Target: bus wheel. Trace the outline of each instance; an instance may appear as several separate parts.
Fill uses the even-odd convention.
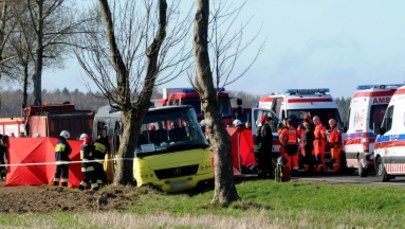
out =
[[[378,179],[382,182],[386,182],[390,181],[390,177],[387,173],[382,161],[381,157],[380,156],[377,160],[377,168],[376,175],[380,178]]]
[[[363,165],[364,163],[363,164],[361,159],[358,159],[358,175],[361,177],[366,177],[368,175],[367,170]]]

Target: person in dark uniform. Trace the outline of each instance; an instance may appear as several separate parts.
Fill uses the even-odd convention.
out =
[[[78,188],[81,190],[85,190],[90,183],[91,189],[92,190],[97,191],[99,187],[99,186],[94,175],[94,166],[95,162],[90,161],[94,160],[92,140],[90,136],[89,137],[86,133],[82,133],[79,139],[83,141],[83,143],[81,146],[80,154],[80,158],[82,162],[81,167],[81,172],[82,170],[84,176],[82,181],[80,183]]]
[[[5,160],[7,156],[7,150],[8,140],[8,136],[6,135],[1,135],[0,133],[0,164],[2,164],[5,166],[0,166],[0,179],[3,179],[3,181],[6,177],[7,170],[6,169],[6,165],[5,167],[6,162]]]
[[[69,156],[71,153],[72,149],[67,141],[70,138],[70,134],[67,130],[63,130],[60,134],[58,138],[58,141],[55,147],[55,152],[56,170],[53,184],[56,188],[59,186],[59,182],[63,188],[68,186],[69,162],[70,160]]]
[[[313,172],[315,160],[313,151],[314,149],[313,143],[315,139],[314,131],[315,127],[315,126],[311,120],[311,116],[307,113],[304,117],[303,123],[298,127],[298,131],[301,141],[301,147],[300,145],[302,155],[304,172],[309,172],[309,173]]]
[[[273,177],[273,170],[274,170],[272,162],[272,154],[273,138],[271,126],[272,126],[272,118],[267,116],[263,115],[260,120],[261,125],[258,128],[256,134],[256,158],[258,166],[258,177],[260,178]]]
[[[103,167],[106,154],[110,151],[110,146],[107,135],[106,136],[106,132],[103,128],[103,130],[101,130],[93,144],[94,150],[94,159],[98,161],[96,162],[95,163],[95,175],[97,182],[101,188],[102,185],[107,183],[107,179],[106,174]]]

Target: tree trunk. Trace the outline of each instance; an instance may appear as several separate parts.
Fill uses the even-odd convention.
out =
[[[118,105],[123,113],[123,131],[118,152],[118,158],[123,158],[117,162],[117,166],[114,177],[114,185],[129,184],[133,182],[133,161],[135,149],[138,144],[138,140],[140,133],[143,119],[148,111],[151,97],[156,78],[159,72],[158,63],[159,52],[163,41],[166,35],[167,8],[167,4],[165,0],[159,0],[159,24],[158,29],[153,41],[146,51],[148,58],[148,63],[144,85],[137,102],[133,105],[131,102],[129,83],[128,79],[129,75],[127,68],[123,60],[117,45],[114,30],[112,15],[107,0],[99,0],[103,13],[106,26],[108,41],[113,62],[117,76],[117,97]]]
[[[34,96],[34,105],[41,105],[42,103],[42,78],[43,56],[43,22],[44,24],[43,17],[43,1],[37,1],[38,7],[38,13],[37,18],[38,28],[36,28],[36,34],[37,44],[35,56],[36,60],[35,67],[35,71],[33,76]]]
[[[138,138],[141,127],[141,122],[136,119],[136,112],[132,110],[131,111],[123,112],[123,131],[122,135],[120,139],[120,143],[118,151],[118,157],[123,159],[117,161],[117,166],[115,169],[113,186],[133,184],[133,164],[134,152],[138,143]]]
[[[29,74],[28,67],[29,69],[28,62],[26,63],[28,64],[24,64],[24,73],[23,90],[23,96],[22,107],[21,114],[23,114],[24,108],[28,107],[27,106],[28,92],[28,80]]]
[[[197,4],[194,26],[194,52],[196,68],[196,85],[200,95],[202,108],[210,141],[210,146],[214,156],[215,185],[214,196],[212,200],[212,204],[227,205],[231,202],[239,199],[235,185],[233,174],[231,150],[230,143],[230,137],[225,128],[220,111],[220,105],[216,90],[213,83],[213,79],[209,61],[207,36],[208,36],[209,2],[209,0],[196,0]]]

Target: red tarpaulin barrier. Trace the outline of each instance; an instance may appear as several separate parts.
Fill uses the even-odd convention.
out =
[[[56,166],[57,165],[48,163],[55,163],[55,153],[54,149],[58,140],[55,138],[46,137],[48,138],[9,138],[8,151],[8,157],[7,155],[8,164],[12,165],[8,167],[6,181],[6,186],[31,185],[42,185],[47,184],[52,185]],[[73,188],[78,186],[83,177],[80,163],[69,164],[69,178],[68,186]],[[83,141],[75,140],[68,140],[69,143],[72,148],[72,152],[70,156],[71,161],[80,161],[80,146]],[[24,163],[47,163],[43,165],[24,165]],[[15,166],[12,164],[20,164],[22,165]]]
[[[232,144],[231,147],[232,152],[233,168],[234,174],[240,174],[246,171],[252,171],[256,165],[256,161],[254,153],[254,146],[252,137],[252,133],[251,129],[239,128],[228,128],[228,132],[231,137]]]

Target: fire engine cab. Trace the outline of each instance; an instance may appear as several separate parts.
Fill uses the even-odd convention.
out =
[[[163,106],[170,105],[191,105],[195,110],[197,114],[198,120],[200,122],[203,118],[203,111],[202,113],[200,98],[198,92],[193,88],[163,88],[163,100],[160,100]],[[225,125],[231,125],[232,123],[233,116],[231,104],[231,99],[228,92],[227,93],[223,87],[218,90],[218,95],[220,99],[220,107],[223,120]]]
[[[399,84],[384,85],[362,85],[358,86],[351,99],[348,119],[346,136],[344,140],[344,151],[346,156],[347,167],[357,169],[358,175],[362,177],[367,176],[369,171],[374,169],[374,158],[373,153],[375,140],[379,130],[388,105],[394,92],[402,85]]]
[[[327,88],[320,88],[318,89],[288,89],[281,93],[276,93],[269,95],[271,96],[260,97],[257,107],[258,111],[255,111],[254,115],[262,113],[266,110],[275,112],[280,119],[288,118],[292,120],[294,126],[297,127],[301,124],[306,114],[312,115],[310,117],[318,116],[325,127],[329,130],[328,120],[332,118],[336,120],[340,128],[344,128],[339,111],[336,103],[330,94],[330,90]],[[325,163],[328,168],[332,168],[329,149],[327,147],[325,154]],[[274,139],[273,145],[279,145],[278,140]],[[255,127],[257,123],[251,126]]]

